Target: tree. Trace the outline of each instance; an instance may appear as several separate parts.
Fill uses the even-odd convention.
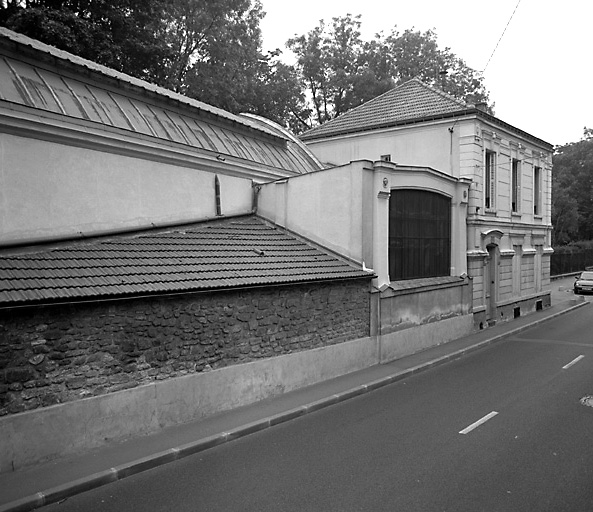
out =
[[[554,246],[567,244],[575,240],[579,229],[579,218],[578,205],[576,199],[572,196],[568,190],[557,187],[553,187],[552,214],[553,236],[552,245]]]
[[[24,6],[12,2],[3,8],[0,19],[7,27],[51,45],[131,75],[177,91],[184,91],[186,74],[202,65],[201,71],[225,75],[218,68],[235,64],[242,58],[248,65],[258,60],[261,41],[259,22],[263,14],[258,0],[225,0],[28,0]]]
[[[300,72],[304,82],[310,93],[314,107],[317,123],[321,124],[325,121],[331,118],[328,110],[329,98],[329,80],[326,65],[326,58],[323,46],[323,33],[325,29],[323,20],[319,26],[310,31],[308,35],[290,39],[287,43],[287,47],[295,53],[298,57],[298,63]]]
[[[553,223],[556,232],[555,237],[559,244],[577,240],[593,240],[593,130],[585,128],[583,138],[578,142],[569,144],[556,148],[553,158],[553,174],[552,193]],[[575,228],[575,216],[577,224]]]
[[[303,85],[294,67],[286,65],[278,59],[279,51],[269,54],[267,65],[262,67],[258,81],[255,86],[255,99],[252,110],[247,110],[272,120],[291,129],[295,133],[301,133],[307,126],[306,120],[311,116],[311,111],[306,105]]]
[[[168,68],[168,78],[166,86],[179,92],[187,92],[186,77],[190,74],[206,77],[206,83],[218,79],[236,78],[241,66],[246,67],[245,76],[260,58],[261,36],[259,23],[263,15],[260,1],[242,0],[169,0],[163,22],[163,37],[171,51],[172,59],[165,64]],[[201,90],[212,89],[212,85],[205,85]]]
[[[470,103],[488,102],[488,94],[484,87],[483,80],[479,73],[471,68],[460,58],[453,54],[448,46],[442,51],[438,46],[436,33],[432,30],[423,32],[407,29],[401,34],[395,28],[387,39],[387,47],[394,56],[394,65],[393,69],[394,77],[398,83],[417,77],[430,85],[435,85],[452,96]]]
[[[435,85],[455,97],[471,103],[488,102],[488,95],[481,76],[447,48],[443,50],[438,47],[436,33],[430,30],[423,33],[412,29],[399,33],[395,27],[388,36],[378,33],[372,41],[362,41],[360,34],[360,16],[349,15],[333,18],[331,26],[327,27],[323,20],[313,29],[306,34],[288,40],[287,45],[297,56],[297,66],[307,87],[315,112],[315,123],[320,124],[390,89],[395,85],[416,77],[431,85]]]
[[[9,2],[0,7],[0,24],[25,35],[93,61],[140,78],[159,83],[164,80],[161,62],[171,57],[170,49],[158,38],[158,27],[166,4],[165,0],[119,0],[110,2],[106,0],[73,0],[69,1],[55,0],[28,0],[23,7],[22,2]]]
[[[311,116],[304,101],[302,82],[293,68],[279,61],[279,51],[264,55],[261,50],[261,35],[259,24],[264,14],[259,0],[4,0],[0,5],[0,24],[46,43],[117,70],[184,94],[235,113],[250,112],[268,117],[286,126],[292,125],[302,131],[303,120]]]
[[[327,28],[323,20],[307,34],[290,39],[286,45],[298,56],[298,68],[309,92],[314,108],[315,116],[314,123],[319,124],[331,119],[370,98],[370,94],[385,92],[381,87],[381,77],[376,77],[376,70],[371,68],[371,64],[379,64],[378,60],[370,62],[375,55],[373,46],[362,42],[360,31],[361,24],[359,15],[355,16],[349,15],[333,18],[331,26]]]

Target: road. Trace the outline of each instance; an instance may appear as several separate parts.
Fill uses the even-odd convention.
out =
[[[106,511],[335,511],[473,512],[484,511],[591,512],[593,508],[593,405],[582,399],[593,394],[593,343],[591,306],[584,307],[466,357],[356,398],[201,453],[45,507],[43,512]]]

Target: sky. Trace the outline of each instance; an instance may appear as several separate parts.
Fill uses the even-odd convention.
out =
[[[284,45],[290,37],[307,33],[322,19],[330,24],[332,17],[361,14],[362,40],[371,40],[378,31],[389,33],[395,25],[400,32],[412,28],[423,31],[434,29],[440,49],[447,47],[474,69],[483,72],[484,82],[494,106],[496,117],[553,145],[560,145],[581,140],[585,126],[593,129],[593,40],[590,35],[593,22],[593,0],[587,0],[410,0],[292,0],[261,0],[266,15],[260,24],[264,51],[280,48],[283,52],[282,60],[292,64],[294,58]]]

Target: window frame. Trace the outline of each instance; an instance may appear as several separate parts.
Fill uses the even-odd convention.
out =
[[[511,213],[521,213],[521,193],[520,195],[521,187],[521,175],[522,161],[517,158],[511,158]]]
[[[496,172],[497,152],[492,150],[487,149],[485,150],[484,165],[484,206],[486,211],[494,211],[496,207]]]
[[[533,212],[535,216],[539,217],[543,216],[542,200],[541,196],[542,192],[542,167],[535,165],[533,175]]]
[[[388,255],[389,275],[391,281],[399,281],[437,277],[450,276],[452,257],[452,200],[450,196],[431,190],[407,188],[391,190],[389,208]]]

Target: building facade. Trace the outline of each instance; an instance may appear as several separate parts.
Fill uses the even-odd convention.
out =
[[[8,471],[199,418],[375,364],[377,347],[370,335],[370,273],[357,264],[257,216],[257,184],[307,173],[323,168],[302,142],[279,126],[252,116],[237,116],[114,71],[0,28],[0,471]]]
[[[235,115],[149,84],[0,28],[0,145],[2,152],[0,215],[0,440],[0,471],[6,471],[197,418],[403,356],[468,334],[474,327],[546,300],[549,232],[549,164],[544,143],[474,109],[462,109],[457,102],[417,82],[398,90],[399,103],[431,107],[418,121],[382,125],[361,123],[356,110],[304,136],[309,147],[278,125],[252,115]],[[330,132],[345,119],[346,131]]]
[[[401,166],[390,162],[362,160],[320,171],[263,184],[259,187],[258,214],[277,225],[299,233],[356,263],[375,275],[371,297],[371,335],[376,341],[378,361],[386,362],[469,334],[473,328],[471,289],[466,266],[466,213],[470,182],[462,178],[456,178],[428,167]],[[400,224],[406,228],[400,234],[399,254],[414,262],[426,263],[431,272],[409,276],[404,280],[391,280],[390,269],[395,262],[391,228],[400,212],[394,209],[393,197],[400,191],[425,207],[419,210],[420,215],[412,219],[402,218]],[[439,252],[436,256],[425,249],[425,244]],[[444,264],[447,272],[439,273]],[[446,223],[440,216],[445,213]],[[412,233],[407,230],[412,225]]]
[[[551,196],[552,146],[545,142],[487,113],[484,109],[465,104],[414,79],[335,119],[304,134],[302,138],[318,158],[327,166],[340,165],[361,158],[413,166],[427,166],[454,179],[467,181],[470,185],[463,200],[467,203],[466,242],[462,246],[466,256],[466,268],[444,265],[436,270],[428,259],[420,265],[412,250],[400,249],[405,242],[395,226],[390,228],[389,282],[401,282],[421,274],[456,275],[467,273],[472,282],[472,309],[476,328],[482,328],[550,305]],[[390,183],[389,193],[395,217],[390,217],[390,222],[410,224],[410,218],[423,216],[421,205],[432,201],[430,196],[422,196],[418,191],[429,191],[420,182],[407,184],[396,179]],[[417,242],[435,257],[440,250],[437,240]],[[442,207],[441,219],[447,208],[443,202]],[[451,254],[456,241],[452,239]]]
[[[171,225],[253,212],[252,184],[320,169],[320,165],[295,137],[278,126],[251,117],[235,115],[112,70],[0,27],[0,142],[2,149],[2,171],[0,184],[0,247],[78,238]]]

